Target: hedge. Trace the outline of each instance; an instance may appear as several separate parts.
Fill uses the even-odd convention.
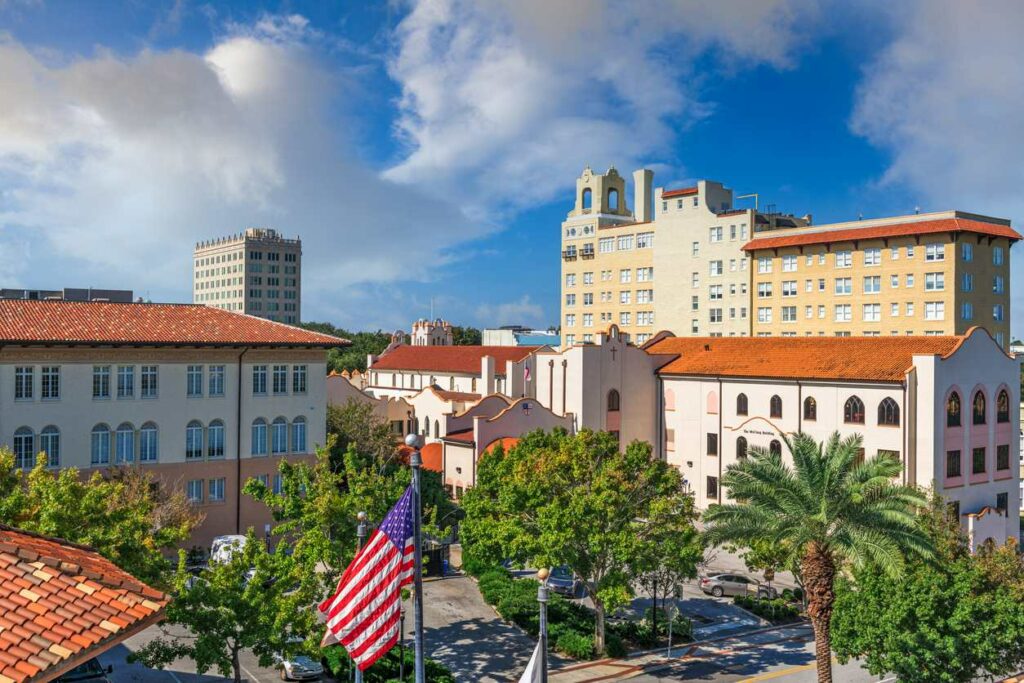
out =
[[[734,603],[743,608],[765,619],[774,624],[790,623],[799,619],[799,612],[796,607],[779,598],[771,600],[759,600],[750,596],[734,596]]]
[[[398,683],[400,656],[400,649],[396,646],[363,673],[364,683]],[[343,647],[335,645],[321,649],[322,658],[321,662],[325,668],[337,681],[348,681],[350,673],[351,661]],[[433,683],[455,683],[455,679],[451,671],[441,663],[431,659],[425,659],[426,678]],[[404,670],[406,681],[410,680],[414,672],[415,656],[412,640],[406,643],[404,654],[405,660]]]

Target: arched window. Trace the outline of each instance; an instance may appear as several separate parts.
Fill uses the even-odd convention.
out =
[[[134,462],[135,454],[135,434],[134,427],[128,423],[121,423],[116,430],[115,463],[130,463]]]
[[[882,425],[899,426],[899,406],[891,397],[887,397],[880,402],[878,409],[878,424]]]
[[[581,201],[582,207],[585,210],[592,208],[592,190],[589,188],[585,188],[582,193]]]
[[[306,422],[305,418],[300,416],[296,418],[292,423],[292,453],[305,453],[307,448],[306,443]]]
[[[287,421],[282,417],[278,417],[271,423],[271,452],[274,454],[283,454],[287,452]]]
[[[15,431],[14,438],[14,445],[15,467],[23,469],[30,469],[35,465],[34,435],[33,431],[27,427],[20,427]]]
[[[435,437],[436,437],[440,438],[440,434],[439,421],[435,419],[434,426],[434,431]]]
[[[972,424],[977,425],[984,425],[986,422],[986,400],[983,391],[979,389],[974,395],[972,402]]]
[[[747,448],[748,446],[747,441],[744,436],[737,437],[736,446],[736,457],[741,460],[747,458]]]
[[[105,424],[98,424],[91,430],[91,465],[104,465],[109,464],[110,460],[111,440],[110,428]]]
[[[607,395],[607,411],[620,411],[620,395],[618,391],[612,388]]]
[[[267,455],[267,422],[262,418],[258,418],[252,422],[251,435],[251,455]]]
[[[60,466],[60,434],[59,430],[56,426],[50,425],[43,429],[40,435],[39,450],[46,453],[47,459],[47,467],[56,468]]]
[[[208,457],[213,458],[223,457],[225,453],[225,430],[224,423],[219,419],[211,422],[208,429],[207,442],[207,453]]]
[[[958,392],[954,391],[949,396],[947,400],[946,409],[947,416],[946,423],[946,427],[957,427],[961,426],[961,401]]]
[[[471,391],[475,393],[477,390],[477,379],[478,378],[474,377],[471,382]]]
[[[748,400],[746,394],[742,393],[737,395],[736,402],[736,414],[739,416],[744,416],[748,415]]]
[[[674,390],[670,389],[666,389],[664,393],[664,407],[666,411],[674,411],[676,402]]]
[[[769,448],[769,453],[777,455],[781,455],[781,443],[777,440],[773,439],[770,443]]]
[[[777,395],[773,395],[770,400],[770,418],[781,418],[783,413],[783,408],[782,399]]]
[[[159,446],[158,445],[158,430],[156,425],[151,422],[144,423],[140,430],[140,462],[156,462],[158,459]]]
[[[425,418],[424,435],[430,438],[431,434],[431,423],[429,417]]]
[[[706,412],[709,414],[719,414],[719,405],[718,396],[715,391],[710,391],[706,397]]]
[[[198,421],[193,420],[189,422],[186,428],[186,459],[195,459],[202,458],[203,454],[203,425]]]
[[[610,210],[619,210],[619,194],[618,190],[614,188],[610,188],[607,194],[608,198],[607,205]]]
[[[864,424],[864,406],[862,401],[855,395],[848,398],[844,406],[844,423],[860,424]]]
[[[804,399],[803,406],[803,420],[816,421],[816,400],[812,397],[809,396]]]
[[[997,396],[997,423],[1006,423],[1010,421],[1009,404],[1009,396],[1006,389],[1001,389]]]

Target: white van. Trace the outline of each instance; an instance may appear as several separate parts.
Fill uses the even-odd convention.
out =
[[[247,541],[247,537],[243,535],[225,535],[215,537],[212,543],[210,555],[210,562],[223,563],[231,562],[230,561],[234,553],[243,549]]]

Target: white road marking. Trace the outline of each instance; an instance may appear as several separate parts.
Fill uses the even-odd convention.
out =
[[[246,669],[243,665],[239,665],[243,673],[256,683],[259,683],[259,679]]]
[[[182,683],[180,679],[171,671],[167,670],[165,670],[165,674],[166,672],[175,682],[176,683]]]

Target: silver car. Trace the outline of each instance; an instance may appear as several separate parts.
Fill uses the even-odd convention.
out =
[[[706,576],[700,578],[700,588],[705,593],[716,597],[744,595],[755,595],[760,598],[773,598],[778,596],[775,589],[740,574],[719,573]]]
[[[547,585],[551,591],[573,598],[577,596],[581,584],[569,568],[563,565],[552,569],[547,580]]]
[[[324,672],[322,665],[306,655],[299,655],[290,657],[277,657],[281,680],[303,681],[314,680],[320,679]]]

